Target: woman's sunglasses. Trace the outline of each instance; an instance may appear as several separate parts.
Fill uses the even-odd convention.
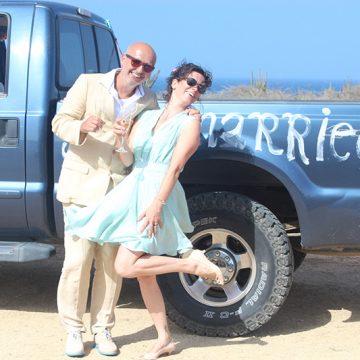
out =
[[[195,86],[197,86],[197,88],[200,94],[204,94],[206,92],[207,88],[208,87],[204,84],[198,84],[197,80],[191,77],[189,77],[186,79],[187,85],[188,85],[192,87]]]
[[[125,54],[126,57],[131,60],[131,65],[135,68],[137,68],[141,66],[141,65],[143,66],[143,70],[147,73],[149,73],[153,71],[155,67],[149,64],[145,63],[140,60],[135,58],[128,54]]]

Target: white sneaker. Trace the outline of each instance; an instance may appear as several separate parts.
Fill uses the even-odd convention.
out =
[[[82,334],[80,330],[70,330],[68,333],[65,351],[65,354],[70,357],[82,357],[85,355],[83,342],[82,338]]]
[[[105,329],[95,334],[94,338],[95,342],[95,346],[97,350],[101,355],[110,356],[114,356],[118,354],[118,349],[116,345],[113,341],[110,331],[107,329]]]

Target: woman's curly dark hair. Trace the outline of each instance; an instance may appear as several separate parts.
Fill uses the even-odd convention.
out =
[[[205,80],[204,83],[208,89],[212,84],[212,74],[208,71],[197,65],[193,63],[188,63],[184,61],[172,71],[170,75],[166,80],[166,90],[164,94],[163,93],[163,98],[165,101],[169,101],[173,90],[171,85],[174,79],[181,80],[186,79],[191,72],[196,72],[204,76]]]

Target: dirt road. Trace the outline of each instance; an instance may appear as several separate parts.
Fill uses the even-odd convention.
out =
[[[171,326],[175,341],[179,341],[177,353],[168,359],[175,360],[189,360],[294,359],[302,359],[351,360],[360,359],[360,257],[330,257],[308,256],[301,267],[295,274],[292,290],[283,308],[269,323],[250,336],[230,339],[200,337],[192,335],[172,324]],[[56,290],[62,262],[61,250],[56,257],[44,262],[24,264],[0,264],[0,360],[39,360],[68,359],[63,353],[65,338],[63,329],[59,322],[56,306]],[[139,354],[145,350],[155,336],[151,321],[140,298],[137,281],[126,281],[116,310],[117,322],[112,332],[121,351],[115,359],[137,359]],[[91,348],[92,338],[88,332],[84,337],[86,344],[86,360],[106,359]],[[88,325],[89,318],[87,313],[85,320]]]

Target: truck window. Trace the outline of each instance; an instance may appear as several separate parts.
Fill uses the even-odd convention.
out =
[[[62,19],[60,22],[60,30],[59,45],[60,49],[59,54],[59,84],[61,88],[70,88],[80,74],[85,72],[84,57],[80,27],[78,22],[66,19]]]
[[[93,32],[93,27],[87,24],[81,24],[80,26],[82,38],[84,52],[85,66],[85,71],[88,73],[94,73],[98,72],[98,65],[96,53],[96,49]]]
[[[8,36],[9,20],[7,15],[5,14],[1,14],[0,12],[0,95],[5,93],[6,91],[7,71],[8,73],[7,64],[7,56],[8,40]]]
[[[81,23],[72,19],[61,18],[59,21],[59,45],[58,78],[58,84],[60,88],[66,90],[71,87],[81,73],[88,73],[107,72],[120,66],[115,41],[110,31],[106,29],[86,23]]]
[[[99,72],[107,72],[114,68],[120,67],[119,60],[117,55],[116,46],[115,42],[110,32],[104,29],[95,26],[95,31],[98,48],[99,54]]]

